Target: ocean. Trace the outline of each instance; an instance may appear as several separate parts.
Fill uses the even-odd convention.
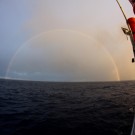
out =
[[[7,80],[1,79],[0,82],[0,135],[130,135],[134,115],[129,109],[135,105],[135,81],[111,82],[91,82],[73,83],[47,82],[25,81]]]

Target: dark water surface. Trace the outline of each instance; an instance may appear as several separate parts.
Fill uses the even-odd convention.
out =
[[[135,82],[133,81],[122,82],[90,83],[56,83],[38,82],[22,81],[0,80],[0,135],[64,135],[126,135],[130,135],[133,118],[133,113],[129,112],[129,108],[135,104]]]

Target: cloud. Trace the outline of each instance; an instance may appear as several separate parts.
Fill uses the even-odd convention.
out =
[[[30,0],[28,1],[26,0],[19,2],[15,0],[9,3],[3,2],[1,10],[0,15],[3,19],[0,23],[0,27],[2,30],[1,35],[0,57],[0,62],[2,63],[1,70],[0,74],[4,74],[9,61],[20,46],[23,46],[24,42],[41,33],[56,29],[63,29],[82,32],[89,36],[92,40],[87,42],[87,39],[71,32],[55,33],[51,33],[51,35],[43,35],[37,39],[37,38],[32,41],[27,43],[31,45],[26,46],[19,51],[10,66],[10,70],[8,75],[14,77],[24,77],[23,73],[26,73],[25,78],[47,80],[93,80],[106,80],[117,79],[116,70],[109,57],[106,53],[103,53],[105,47],[111,55],[117,66],[120,76],[121,80],[130,79],[135,79],[134,70],[134,65],[131,64],[130,60],[132,57],[132,50],[130,42],[127,42],[124,35],[121,33],[120,29],[121,25],[125,25],[125,22],[118,7],[117,6],[115,1],[102,1],[76,0],[72,1],[70,0],[66,1],[60,0],[37,0],[39,1]],[[16,76],[11,74],[16,70]],[[96,49],[94,45],[96,45]]]

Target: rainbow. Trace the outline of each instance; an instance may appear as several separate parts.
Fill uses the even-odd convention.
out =
[[[23,44],[21,46],[15,53],[11,59],[8,66],[6,71],[5,78],[9,78],[8,74],[9,74],[10,69],[14,61],[14,60],[19,52],[26,46],[29,45],[28,43],[37,38],[38,38],[44,34],[47,34],[53,32],[58,32],[56,31],[61,32],[61,31],[66,32],[70,32],[77,33],[83,36],[84,37],[85,37],[91,40],[92,39],[95,41],[94,39],[89,36],[89,35],[82,32],[73,30],[65,29],[54,29],[52,30],[46,31],[39,34],[35,36],[34,36],[28,40]],[[105,52],[112,63],[114,67],[116,73],[116,77],[119,82],[120,80],[120,76],[118,70],[118,68],[116,64],[114,59],[113,58],[110,53],[103,45],[99,44]]]

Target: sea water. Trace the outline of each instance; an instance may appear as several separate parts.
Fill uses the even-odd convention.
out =
[[[0,79],[0,135],[64,135],[130,135],[133,119],[133,113],[128,110],[135,105],[135,81],[113,82],[95,82],[75,83],[45,82],[4,80]]]

